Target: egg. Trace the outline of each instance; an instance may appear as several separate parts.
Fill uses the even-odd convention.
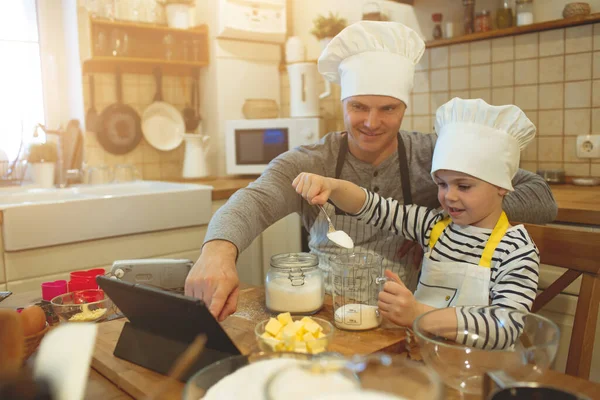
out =
[[[45,313],[41,307],[33,305],[23,309],[20,314],[23,331],[24,336],[29,336],[37,333],[41,331],[45,328],[46,322],[46,317]]]

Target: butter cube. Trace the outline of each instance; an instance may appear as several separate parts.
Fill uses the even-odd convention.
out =
[[[283,330],[280,330],[278,334],[275,337],[275,339],[280,340],[284,339],[283,338]]]
[[[282,341],[278,341],[278,342],[275,346],[275,351],[286,351],[287,349],[286,344]]]
[[[307,342],[315,340],[315,337],[310,332],[306,332],[302,337],[305,342]]]
[[[269,334],[265,332],[260,336],[263,338],[263,342],[268,346],[270,347],[272,351],[276,351],[277,346],[280,342],[280,341],[274,338]]]
[[[305,331],[309,332],[315,336],[316,336],[317,332],[321,332],[323,328],[322,329],[321,325],[316,322],[312,320],[309,322],[304,324],[304,327]]]
[[[283,329],[283,337],[284,339],[288,339],[295,338],[300,328],[295,324],[287,324]]]
[[[324,341],[312,340],[314,341],[306,342],[307,349],[310,353],[315,354],[321,353],[321,352],[325,351],[325,343]]]
[[[302,335],[306,332],[306,331],[304,322],[300,321],[294,321],[294,324],[298,327],[298,331],[296,331]]]
[[[302,318],[301,321],[302,322],[305,324],[310,323],[315,321],[310,317],[306,316]]]
[[[265,332],[267,332],[273,336],[276,336],[280,330],[281,330],[283,325],[276,319],[274,318],[270,318],[268,323],[266,324],[265,328]]]
[[[323,334],[323,332],[319,331],[317,334],[316,338],[318,339],[322,338],[326,336],[327,335]]]
[[[300,353],[308,353],[307,344],[304,342],[296,342],[294,347],[293,351]]]
[[[289,324],[293,322],[291,315],[289,312],[285,312],[287,313],[281,313],[277,315],[277,320],[284,326]]]

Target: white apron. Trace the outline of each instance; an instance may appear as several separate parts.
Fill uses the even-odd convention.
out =
[[[503,211],[485,247],[478,265],[462,262],[440,262],[431,260],[430,256],[434,246],[445,229],[451,222],[450,216],[439,222],[433,228],[429,244],[429,252],[425,254],[422,265],[421,274],[415,294],[415,298],[422,303],[437,308],[444,308],[453,306],[476,305],[489,305],[489,291],[491,272],[491,260],[496,248],[508,229],[509,223],[505,213]]]

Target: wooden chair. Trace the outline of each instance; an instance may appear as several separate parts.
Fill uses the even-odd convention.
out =
[[[566,369],[567,374],[582,378],[589,379],[598,314],[600,295],[600,232],[587,232],[547,226],[524,224],[540,252],[541,263],[566,268],[564,274],[538,295],[533,305],[532,311],[536,312],[542,308],[581,275],[583,275],[569,348]]]

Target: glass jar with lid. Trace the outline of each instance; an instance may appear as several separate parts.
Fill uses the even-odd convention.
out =
[[[314,314],[322,308],[325,291],[322,271],[320,270],[317,256],[309,253],[285,253],[272,256],[270,262],[270,267],[266,274],[265,283],[266,307],[273,312],[289,312],[293,314]]]
[[[480,32],[485,32],[490,31],[492,26],[491,17],[491,13],[487,10],[482,10],[482,11],[476,14],[475,23],[475,32],[479,33]]]
[[[534,21],[533,4],[533,0],[516,0],[516,25],[520,26],[532,24]]]

